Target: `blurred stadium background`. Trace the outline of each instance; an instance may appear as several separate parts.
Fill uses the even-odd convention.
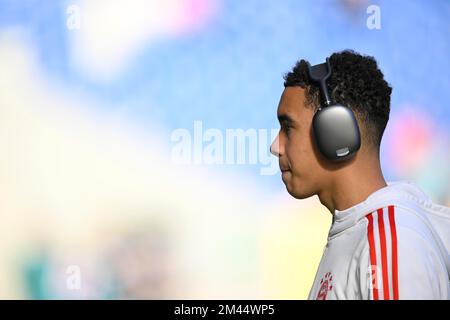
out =
[[[276,109],[283,86],[282,76],[301,57],[317,64],[332,52],[349,48],[375,57],[393,89],[391,119],[382,145],[383,167],[387,180],[414,180],[440,203],[450,205],[450,156],[448,91],[450,87],[450,1],[388,1],[340,0],[329,1],[269,0],[115,0],[75,1],[0,0],[0,298],[39,299],[142,299],[306,299],[325,243],[332,217],[316,198],[296,202],[287,195],[279,174],[261,175],[259,164],[177,165],[171,159],[171,133],[180,127],[192,131],[194,120],[201,120],[205,128],[277,129]],[[380,7],[381,29],[368,29],[369,5]]]

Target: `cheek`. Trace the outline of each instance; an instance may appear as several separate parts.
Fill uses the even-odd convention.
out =
[[[310,170],[313,165],[314,165],[315,159],[314,151],[313,151],[311,143],[308,138],[302,137],[298,137],[286,146],[286,154],[289,160],[290,165],[294,172],[298,171],[303,172]]]

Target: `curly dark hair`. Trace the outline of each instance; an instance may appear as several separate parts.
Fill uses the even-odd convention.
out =
[[[383,134],[389,118],[390,106],[390,97],[392,89],[384,79],[383,74],[378,67],[375,59],[370,56],[364,56],[351,50],[347,50],[331,54],[329,59],[332,70],[332,74],[327,81],[327,85],[332,102],[347,106],[353,110],[361,129],[362,137],[369,143],[378,150],[380,145]],[[319,89],[317,85],[312,83],[309,77],[307,63],[305,60],[299,60],[291,71],[284,76],[284,87],[298,86],[305,89],[306,102],[305,107],[312,107],[315,111],[319,106]]]

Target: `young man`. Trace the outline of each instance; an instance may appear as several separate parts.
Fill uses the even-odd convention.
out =
[[[389,118],[391,88],[385,80],[374,59],[351,51],[332,54],[328,61],[331,72],[324,88],[314,81],[309,64],[303,59],[285,77],[285,89],[281,97],[277,113],[281,129],[271,147],[271,152],[278,157],[283,180],[289,194],[300,200],[317,194],[320,201],[333,214],[333,221],[329,232],[327,244],[308,299],[450,299],[449,275],[450,271],[450,208],[433,204],[428,196],[413,184],[401,182],[387,184],[383,176],[380,164],[380,142]],[[328,91],[330,102],[348,107],[356,121],[360,139],[353,155],[341,161],[332,161],[318,146],[317,128],[313,124],[313,116],[319,111],[323,112],[325,86]],[[325,143],[334,137],[325,137]],[[333,125],[333,118],[327,120]]]

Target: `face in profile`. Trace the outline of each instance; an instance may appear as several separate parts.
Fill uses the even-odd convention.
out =
[[[280,124],[280,131],[271,146],[272,153],[279,158],[279,164],[282,175],[282,179],[289,193],[294,197],[300,199],[307,198],[316,194],[320,191],[327,175],[327,170],[321,165],[323,160],[314,144],[312,132],[312,119],[314,115],[313,109],[305,107],[305,89],[298,87],[286,87],[281,97],[278,107],[277,114]]]

